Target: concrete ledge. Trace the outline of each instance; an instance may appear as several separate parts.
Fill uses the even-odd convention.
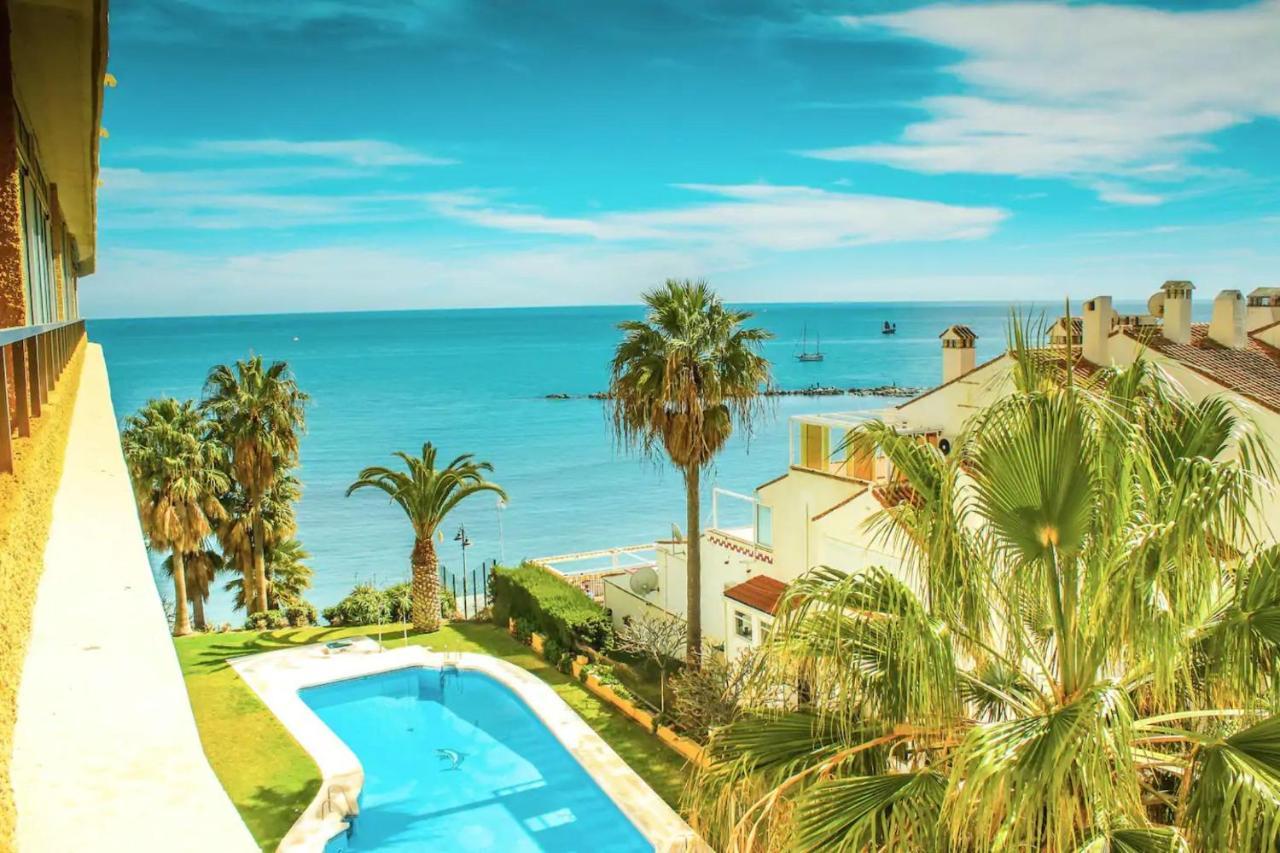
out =
[[[252,851],[258,848],[204,756],[163,609],[154,583],[121,450],[101,347],[88,345],[71,422],[63,471],[56,496],[32,621],[32,632],[19,691],[12,773],[17,809],[17,842],[19,851],[123,850],[208,851]]]
[[[330,837],[345,828],[345,815],[354,813],[364,773],[355,755],[302,701],[298,691],[307,687],[410,667],[440,667],[446,663],[483,673],[505,684],[533,711],[647,839],[662,853],[709,849],[685,823],[546,683],[524,670],[498,658],[474,653],[437,653],[417,645],[382,651],[376,644],[366,640],[333,654],[323,644],[263,653],[234,660],[231,664],[318,763],[323,779],[319,793],[281,843],[280,851],[320,851]]]

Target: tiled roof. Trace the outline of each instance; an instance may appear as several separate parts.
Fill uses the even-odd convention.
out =
[[[1081,317],[1075,316],[1070,317],[1059,317],[1053,325],[1053,329],[1065,328],[1065,321],[1069,319],[1072,333],[1076,341],[1079,341],[1083,328],[1083,321]]]
[[[1175,343],[1160,335],[1147,335],[1127,329],[1122,333],[1144,344],[1151,350],[1179,362],[1188,368],[1257,403],[1275,411],[1280,411],[1280,352],[1252,336],[1248,336],[1246,346],[1240,350],[1222,346],[1208,336],[1208,324],[1197,323],[1191,325],[1191,342],[1184,344]]]
[[[766,575],[756,575],[744,582],[729,588],[723,593],[726,597],[765,613],[774,614],[778,603],[788,587],[784,583]]]
[[[920,506],[922,502],[917,492],[907,482],[893,482],[873,489],[873,495],[886,509],[905,503],[909,503],[915,506]]]
[[[956,324],[951,326],[940,334],[939,338],[944,337],[949,334],[954,334],[963,340],[968,341],[976,341],[977,335],[969,326],[961,324]]]

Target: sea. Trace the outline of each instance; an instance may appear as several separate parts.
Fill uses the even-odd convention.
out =
[[[372,489],[347,498],[344,491],[365,465],[394,464],[393,451],[420,453],[424,441],[436,444],[443,460],[467,452],[494,465],[492,476],[509,494],[504,507],[490,493],[472,497],[448,519],[438,546],[442,561],[453,575],[470,577],[484,564],[653,542],[685,524],[681,475],[664,463],[639,456],[616,442],[605,403],[586,396],[605,389],[619,321],[643,316],[640,306],[443,310],[90,320],[89,337],[104,347],[116,416],[122,420],[153,397],[198,398],[210,366],[256,355],[287,362],[310,399],[300,453],[303,496],[297,509],[298,537],[309,554],[315,580],[308,597],[321,609],[341,599],[357,582],[393,583],[408,579],[412,532],[400,509]],[[977,333],[979,361],[1004,350],[1011,307],[1002,303],[863,302],[743,305],[755,314],[749,322],[775,335],[764,347],[777,387],[932,386],[941,380],[940,332],[952,323],[965,323]],[[788,419],[804,413],[874,410],[902,402],[888,397],[773,397],[752,433],[737,432],[704,479],[704,520],[713,485],[744,494],[784,472],[789,462]],[[207,610],[211,621],[241,623],[228,594],[218,588]],[[748,503],[724,500],[720,523],[749,525]],[[1019,310],[1037,316],[1056,316],[1062,306],[1028,304]],[[805,343],[825,356],[821,363],[796,360]],[[158,576],[159,589],[171,596],[171,582]],[[881,334],[885,321],[896,325],[896,335]],[[464,552],[458,530],[471,544]]]

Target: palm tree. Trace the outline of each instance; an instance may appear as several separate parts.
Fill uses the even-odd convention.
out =
[[[304,410],[308,397],[299,388],[286,363],[278,361],[266,367],[261,357],[256,355],[229,365],[214,366],[206,380],[203,407],[213,418],[222,441],[231,449],[231,476],[244,492],[248,507],[253,562],[255,610],[267,610],[267,585],[265,567],[265,537],[262,503],[281,472],[297,463],[299,435],[305,425]]]
[[[268,609],[274,610],[302,603],[305,591],[310,588],[314,571],[306,564],[310,557],[297,539],[290,538],[267,546],[265,558],[268,587]],[[243,609],[245,604],[243,577],[233,577],[224,586],[224,590],[233,593],[234,608]]]
[[[494,492],[504,501],[508,496],[498,484],[485,480],[484,475],[493,470],[488,462],[475,462],[471,454],[460,455],[443,468],[436,468],[437,450],[431,443],[425,443],[420,458],[401,452],[393,454],[404,463],[404,471],[378,466],[365,468],[347,490],[347,497],[362,488],[374,488],[385,492],[405,513],[413,529],[415,540],[411,556],[412,582],[412,619],[415,629],[429,632],[438,630],[441,616],[438,564],[433,538],[448,514],[467,498],[481,492]]]
[[[881,423],[862,427],[850,438],[853,452],[882,451],[902,478],[904,500],[876,519],[873,530],[906,558],[901,570],[872,569],[855,575],[819,566],[790,586],[766,648],[762,684],[806,684],[806,690],[773,690],[778,706],[754,709],[712,734],[712,767],[698,775],[686,793],[695,821],[716,849],[1143,851],[1168,850],[1275,850],[1280,829],[1280,546],[1253,549],[1250,522],[1274,469],[1251,421],[1219,398],[1190,403],[1147,361],[1108,371],[1082,386],[1069,366],[1019,344],[1014,392],[975,415],[950,457]]]
[[[126,419],[121,439],[137,500],[141,523],[151,549],[171,550],[175,593],[174,636],[191,634],[185,555],[199,548],[223,512],[216,495],[228,486],[221,464],[224,449],[211,434],[210,426],[193,402],[163,398],[149,401],[140,411]]]
[[[770,363],[758,353],[762,343],[773,336],[765,330],[741,326],[754,315],[749,312],[729,309],[705,282],[668,280],[663,286],[644,294],[646,319],[619,323],[624,339],[618,344],[611,366],[610,395],[614,427],[620,442],[654,456],[663,452],[685,477],[688,541],[686,663],[696,667],[702,649],[700,553],[700,475],[726,443],[735,425],[749,432],[761,405],[760,390],[770,382]]]
[[[255,590],[254,569],[254,525],[258,523],[263,547],[264,570],[268,573],[268,603],[271,604],[270,553],[278,544],[289,540],[296,532],[294,506],[301,493],[301,486],[297,478],[290,474],[278,471],[274,482],[258,504],[256,514],[244,489],[233,483],[230,489],[219,498],[226,513],[215,532],[229,565],[239,569],[241,578],[233,584],[236,590]],[[237,592],[233,605],[238,609],[246,607],[243,593]]]
[[[192,620],[196,631],[207,630],[204,608],[210,597],[214,578],[225,569],[223,555],[215,549],[200,548],[183,556],[185,572],[185,582],[187,597],[192,606]],[[174,578],[174,562],[172,554],[162,562],[162,568],[167,577]]]

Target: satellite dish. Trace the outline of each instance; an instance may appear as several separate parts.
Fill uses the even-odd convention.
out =
[[[657,573],[652,567],[644,566],[636,570],[630,575],[629,582],[630,589],[638,595],[644,596],[658,589],[659,579]]]
[[[1149,313],[1157,317],[1163,317],[1164,310],[1165,296],[1164,292],[1157,292],[1150,297],[1147,304]]]
[[[948,455],[951,450],[951,444],[949,440],[945,438],[941,438],[938,443],[938,450],[944,455]]]

